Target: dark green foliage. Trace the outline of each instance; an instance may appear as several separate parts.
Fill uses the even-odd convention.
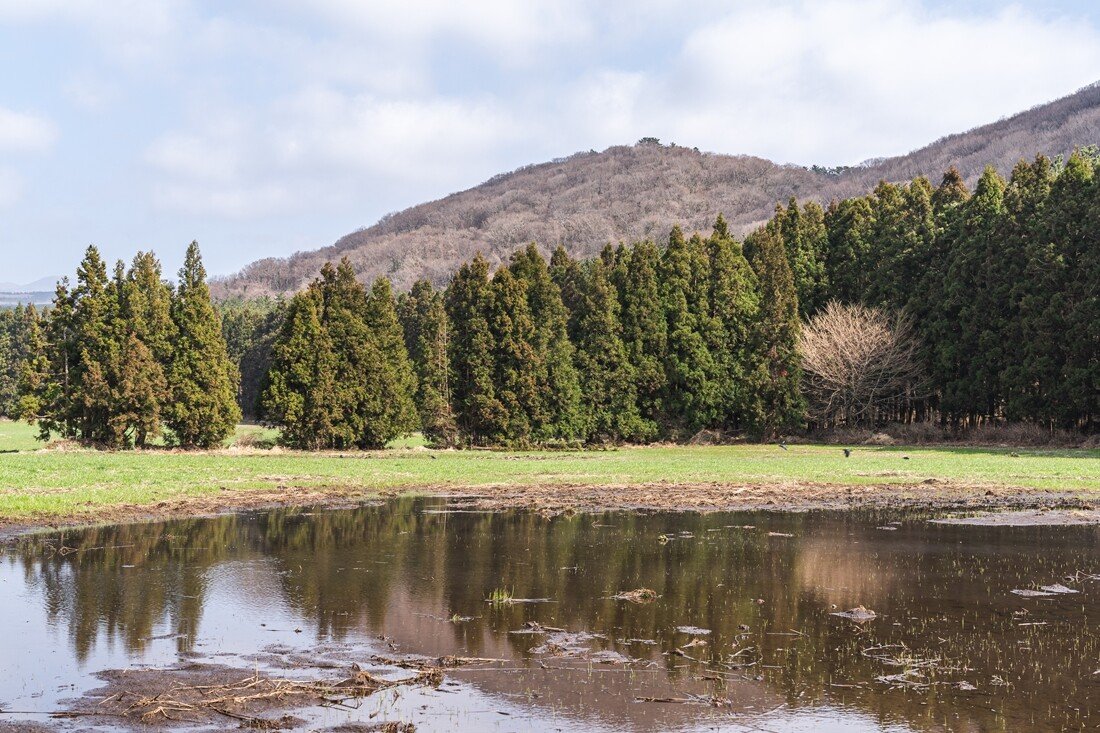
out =
[[[873,241],[872,226],[874,219],[873,209],[868,196],[831,202],[825,214],[828,242],[825,257],[826,275],[830,284],[829,298],[845,303],[860,302],[869,285],[871,272],[869,257]]]
[[[760,295],[757,277],[742,252],[742,245],[729,235],[724,219],[719,216],[711,237],[707,243],[710,266],[709,300],[711,309],[712,331],[717,337],[710,347],[718,366],[719,392],[716,415],[711,427],[754,430],[762,419],[756,390],[765,372],[756,342],[760,311]]]
[[[502,431],[497,437],[497,442],[514,445],[528,444],[532,437],[532,422],[545,421],[545,414],[538,390],[539,377],[545,375],[545,362],[534,346],[535,329],[527,299],[524,284],[513,275],[508,268],[497,271],[491,282],[492,293],[489,320],[494,346],[494,377],[495,393],[505,413]]]
[[[1100,370],[1100,342],[1097,338],[1097,316],[1100,312],[1100,272],[1097,261],[1100,256],[1100,231],[1095,227],[1100,199],[1096,160],[1077,152],[1068,159],[1053,184],[1049,214],[1051,242],[1055,243],[1047,259],[1050,268],[1046,276],[1050,296],[1039,319],[1045,329],[1060,334],[1050,346],[1049,360],[1058,365],[1056,378],[1050,390],[1053,420],[1068,427],[1081,424],[1092,426],[1100,416]]]
[[[833,203],[826,218],[829,245],[826,260],[833,297],[904,311],[912,318],[920,338],[935,395],[906,405],[893,419],[923,419],[935,416],[954,425],[972,425],[991,420],[1027,420],[1088,430],[1094,429],[1098,410],[1098,297],[1100,277],[1097,272],[1098,245],[1097,161],[1081,150],[1059,167],[1043,157],[1017,165],[1007,186],[991,168],[985,172],[971,196],[956,169],[950,169],[934,192],[924,178],[905,186],[881,183],[872,196]]]
[[[21,394],[20,383],[24,367],[35,352],[34,344],[41,336],[38,312],[32,304],[8,309],[0,310],[0,417],[17,418],[20,412],[19,406]]]
[[[403,330],[397,316],[395,299],[388,279],[380,278],[374,282],[366,299],[364,321],[369,333],[368,339],[376,345],[379,360],[377,369],[366,373],[365,399],[371,406],[366,413],[367,417],[357,442],[362,447],[380,448],[393,439],[410,434],[419,428],[419,418],[414,400],[416,389],[416,378],[406,349]],[[342,346],[333,335],[337,348]]]
[[[17,382],[17,399],[11,416],[20,419],[34,420],[42,411],[43,406],[55,398],[56,384],[52,382],[53,376],[49,359],[50,345],[47,339],[46,323],[31,304],[24,308],[23,359],[20,365]]]
[[[577,323],[577,366],[580,377],[585,419],[585,437],[591,442],[616,442],[645,440],[653,436],[653,427],[643,420],[638,409],[634,370],[623,342],[618,300],[603,261],[599,259],[587,263],[582,273],[583,282],[575,315]]]
[[[255,419],[260,415],[259,405],[264,379],[270,367],[274,342],[281,328],[287,309],[287,302],[280,298],[274,299],[264,297],[251,300],[235,299],[219,302],[217,306],[229,356],[240,374],[240,383],[238,391],[238,404],[245,417]]]
[[[914,284],[918,283],[929,265],[932,254],[934,230],[932,197],[933,191],[927,179],[919,178],[906,187],[882,183],[876,189],[872,202],[870,238],[874,245],[863,265],[869,273],[873,273],[863,293],[863,302],[876,306],[900,304],[904,306],[911,297],[921,295]]]
[[[662,399],[666,383],[665,364],[667,348],[667,327],[661,293],[660,275],[661,257],[657,246],[650,241],[638,242],[620,257],[615,273],[617,288],[620,294],[623,339],[629,362],[634,366],[636,390],[640,412],[645,420],[655,423],[660,417],[662,410]]]
[[[165,413],[167,424],[172,431],[175,442],[184,447],[209,448],[219,446],[232,432],[242,415],[236,401],[238,376],[228,354],[217,313],[212,303],[197,243],[193,242],[187,249],[184,265],[179,272],[177,288],[171,310],[176,336],[172,357],[167,373],[170,396]]]
[[[509,269],[523,291],[533,330],[530,342],[532,357],[525,370],[533,376],[535,394],[530,416],[531,437],[537,442],[570,441],[580,437],[582,430],[581,393],[574,361],[574,348],[568,333],[569,314],[563,302],[560,288],[554,281],[546,262],[533,244],[514,254]]]
[[[414,403],[415,378],[388,280],[377,280],[369,294],[358,281],[346,257],[336,268],[326,263],[319,278],[291,301],[272,350],[272,362],[261,403],[267,421],[283,427],[283,441],[290,446],[305,449],[361,448],[378,449],[395,438],[412,433],[419,425]]]
[[[450,371],[450,325],[446,314],[442,293],[435,290],[428,280],[419,280],[409,293],[399,299],[398,312],[404,331],[406,347],[417,378],[416,403],[424,436],[433,445],[452,446],[457,439],[457,425],[451,406]]]
[[[712,425],[719,415],[722,386],[719,361],[713,351],[720,338],[710,312],[709,256],[701,239],[696,236],[686,242],[679,228],[674,228],[661,263],[662,297],[667,327],[667,346],[665,354],[665,380],[663,402],[663,416],[670,426],[694,431]]]
[[[467,442],[477,445],[493,443],[506,433],[507,412],[496,395],[495,376],[495,342],[489,318],[492,309],[493,295],[489,279],[489,267],[484,258],[478,255],[470,262],[462,265],[445,292],[446,308],[452,329],[451,352],[453,405],[460,433]]]
[[[995,413],[999,368],[998,320],[1005,314],[997,308],[993,267],[999,256],[1000,243],[999,228],[1004,209],[1004,182],[990,167],[983,175],[972,197],[957,210],[957,215],[945,231],[947,258],[945,284],[937,318],[941,323],[954,324],[955,338],[947,337],[934,345],[933,378],[942,388],[941,409],[957,418],[966,417],[991,416]]]
[[[18,411],[21,417],[38,423],[42,440],[54,435],[112,448],[143,447],[161,435],[167,413],[174,407],[179,416],[186,406],[174,402],[173,384],[169,382],[169,371],[180,349],[195,342],[183,339],[174,318],[171,288],[160,279],[160,265],[152,254],[138,253],[129,271],[118,261],[110,278],[96,248],[89,247],[77,273],[76,286],[70,291],[67,279],[59,282],[47,323],[40,323],[34,309],[23,309],[25,334],[19,380],[20,392]],[[224,384],[231,389],[235,382],[235,376],[228,374]],[[214,341],[220,343],[220,333],[215,332]]]
[[[279,334],[272,348],[271,363],[261,401],[262,411],[268,421],[282,427],[282,441],[291,446],[306,449],[330,449],[342,446],[346,439],[336,431],[344,412],[338,408],[336,393],[336,356],[327,331],[322,325],[322,289],[316,282],[290,300]]]
[[[558,246],[548,265],[534,244],[517,251],[495,275],[481,255],[461,267],[442,294],[424,280],[397,300],[385,278],[364,289],[347,261],[323,267],[320,278],[289,302],[235,301],[213,308],[194,244],[173,294],[152,254],[138,253],[128,271],[119,263],[111,278],[95,247],[88,249],[72,288],[62,280],[46,320],[30,307],[0,313],[0,413],[37,420],[42,432],[114,447],[148,444],[167,423],[170,437],[187,446],[217,446],[259,393],[267,421],[282,426],[284,442],[299,448],[376,448],[419,427],[435,445],[529,446],[687,438],[702,429],[771,439],[803,423],[798,347],[801,320],[832,300],[870,305],[905,316],[913,323],[932,390],[901,397],[876,413],[878,420],[936,420],[964,427],[1005,418],[1094,431],[1100,411],[1100,180],[1095,155],[1083,150],[1061,164],[1041,158],[1017,166],[1008,184],[989,168],[971,196],[957,171],[949,170],[937,189],[922,177],[907,184],[882,183],[868,195],[820,206],[792,200],[742,243],[734,238],[720,215],[708,237],[672,229],[666,249],[647,242],[606,246],[594,260],[576,261]]]
[[[758,429],[764,438],[770,438],[801,423],[805,407],[799,389],[800,374],[797,345],[800,328],[797,295],[791,270],[781,241],[766,227],[752,234],[753,266],[760,287],[760,314],[754,341],[763,364],[754,395],[757,402]]]
[[[1052,283],[1045,280],[1052,271],[1047,261],[1050,222],[1046,211],[1055,172],[1049,160],[1041,156],[1031,164],[1022,162],[1016,166],[1005,194],[1005,216],[1000,230],[1002,250],[998,259],[998,294],[1002,301],[999,307],[1011,309],[998,334],[1004,361],[1001,379],[1006,417],[1015,420],[1038,415],[1049,419],[1050,395],[1044,394],[1040,387],[1053,383],[1052,375],[1044,375],[1045,353],[1058,338],[1055,334],[1042,335],[1042,314],[1046,306],[1046,294]]]
[[[799,311],[802,316],[811,315],[824,305],[828,295],[828,284],[825,263],[828,237],[824,221],[824,213],[819,205],[810,201],[800,209],[797,200],[791,199],[786,209],[777,205],[775,216],[769,224],[772,236],[779,238],[785,249],[799,303]]]

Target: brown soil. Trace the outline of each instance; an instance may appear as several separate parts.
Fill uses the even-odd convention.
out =
[[[0,540],[38,529],[215,515],[232,511],[284,507],[309,507],[341,508],[410,494],[451,497],[450,509],[490,511],[521,509],[550,514],[615,510],[658,511],[789,511],[867,509],[912,509],[969,511],[1014,509],[1044,512],[1054,509],[1090,510],[1100,502],[1100,492],[1068,492],[1017,488],[964,485],[931,479],[918,484],[857,486],[790,482],[756,485],[666,483],[598,486],[581,485],[487,486],[474,489],[432,486],[368,493],[359,487],[288,488],[276,494],[268,490],[233,490],[214,496],[184,497],[151,505],[119,505],[91,507],[85,512],[62,517],[52,516],[15,523],[0,519]]]
[[[937,523],[973,526],[1071,526],[1100,524],[1100,510],[1080,508],[1077,509],[1028,510],[987,513],[958,517],[952,517],[932,520]]]

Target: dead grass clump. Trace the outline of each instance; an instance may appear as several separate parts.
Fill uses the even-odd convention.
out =
[[[237,720],[244,729],[279,730],[298,726],[303,722],[287,715],[275,718],[264,717],[260,714],[266,710],[317,704],[339,705],[383,690],[401,686],[439,686],[443,680],[443,670],[428,666],[410,677],[394,680],[383,678],[353,665],[346,676],[333,680],[295,680],[264,676],[255,672],[246,677],[229,679],[235,670],[217,667],[208,673],[200,664],[192,668],[175,671],[185,680],[196,684],[182,684],[177,676],[175,684],[164,684],[173,678],[170,672],[160,673],[146,680],[131,674],[120,677],[112,693],[90,709],[58,713],[54,717],[117,717],[140,720],[143,724],[155,724],[159,722],[202,723],[219,717]]]
[[[657,599],[658,595],[654,590],[646,588],[640,588],[633,590],[619,593],[610,597],[616,600],[621,600],[639,604],[651,603]]]

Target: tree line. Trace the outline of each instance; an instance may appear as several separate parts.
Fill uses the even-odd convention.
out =
[[[1081,150],[1065,161],[1044,158],[1018,164],[1007,182],[989,167],[971,192],[954,168],[935,186],[924,176],[905,184],[882,183],[868,195],[822,205],[791,201],[741,243],[733,238],[721,216],[707,237],[674,230],[663,248],[649,242],[607,247],[593,260],[575,261],[560,246],[547,263],[534,245],[518,251],[494,272],[480,255],[462,265],[442,292],[423,280],[393,302],[405,339],[376,379],[394,369],[401,392],[389,392],[391,409],[411,398],[428,439],[445,444],[516,445],[685,439],[703,428],[766,437],[807,424],[798,350],[802,325],[834,303],[866,306],[881,325],[895,317],[911,331],[916,344],[896,343],[920,368],[903,370],[917,389],[875,401],[874,421],[934,421],[953,427],[972,427],[987,421],[1024,421],[1083,430],[1095,430],[1100,404],[1100,183],[1095,151]],[[370,437],[345,421],[373,420],[303,375],[324,375],[319,363],[331,348],[337,365],[355,362],[341,342],[349,301],[339,288],[354,288],[354,274],[346,261],[290,302],[288,320],[277,338],[271,380],[282,391],[296,374],[299,390],[265,398],[266,413],[279,423],[313,420],[327,431],[326,445],[374,445],[401,421],[382,420],[389,429]],[[389,293],[385,279],[374,285]]]
[[[834,303],[866,306],[910,324],[922,388],[876,406],[875,421],[935,421],[960,428],[1003,419],[1095,431],[1100,405],[1100,180],[1096,152],[1083,149],[1064,161],[1040,157],[1017,165],[1006,182],[990,167],[971,192],[954,168],[935,186],[923,176],[908,183],[880,183],[869,195],[819,205],[791,200],[742,242],[733,237],[721,215],[706,236],[673,229],[666,243],[609,244],[595,259],[573,260],[561,246],[547,260],[533,243],[495,269],[480,255],[462,265],[442,290],[425,279],[398,295],[384,277],[365,287],[347,262],[326,265],[312,285],[291,298],[211,303],[196,246],[191,246],[177,288],[164,283],[154,256],[142,253],[111,277],[91,247],[71,290],[63,283],[46,319],[29,306],[0,314],[0,413],[36,417],[45,432],[113,446],[144,445],[163,430],[182,445],[214,445],[227,434],[239,410],[282,428],[284,442],[302,448],[378,447],[417,428],[439,445],[533,445],[680,440],[706,429],[764,438],[807,425],[800,350],[802,326]]]
[[[53,302],[46,314],[39,314],[32,306],[20,307],[6,316],[9,349],[0,351],[0,365],[12,364],[0,379],[4,414],[37,422],[43,441],[54,435],[108,448],[142,447],[161,439],[178,446],[206,448],[221,445],[241,417],[236,401],[238,374],[227,352],[219,318],[209,293],[198,247],[192,242],[174,288],[162,278],[160,264],[152,253],[138,252],[128,269],[120,260],[111,274],[95,246],[89,246],[71,285],[67,277],[58,284]]]
[[[396,298],[384,277],[368,290],[357,281],[349,261],[324,266],[320,277],[287,303],[284,320],[273,346],[260,413],[282,428],[285,441],[301,448],[377,447],[419,425],[430,442],[443,444],[516,446],[613,442],[645,442],[660,438],[682,438],[704,428],[738,430],[760,437],[796,426],[801,418],[796,347],[798,331],[797,295],[781,240],[765,230],[754,237],[752,265],[720,216],[711,235],[686,237],[675,228],[663,250],[650,242],[606,248],[599,258],[575,261],[559,246],[548,262],[533,244],[514,253],[495,273],[481,255],[462,265],[443,291],[424,279]]]

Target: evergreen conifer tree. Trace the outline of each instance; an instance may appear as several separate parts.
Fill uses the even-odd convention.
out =
[[[511,445],[523,445],[531,441],[532,421],[545,418],[541,405],[537,375],[546,373],[535,347],[535,328],[528,305],[524,285],[506,268],[502,268],[493,276],[491,306],[489,321],[494,343],[494,375],[495,393],[506,415],[500,440]]]
[[[991,338],[995,331],[992,321],[998,314],[988,311],[996,305],[988,277],[988,256],[999,248],[998,232],[1003,212],[1005,183],[991,166],[985,170],[971,198],[961,207],[953,225],[945,235],[948,239],[946,276],[939,322],[954,325],[952,330],[945,329],[945,338],[935,343],[937,380],[943,389],[941,407],[952,417],[974,420],[983,416],[995,416],[999,406],[998,348]]]
[[[641,441],[652,437],[651,428],[642,418],[638,410],[633,368],[622,340],[619,305],[602,260],[597,259],[585,265],[583,292],[577,314],[577,363],[586,414],[586,437],[593,442]]]
[[[399,302],[399,315],[404,329],[406,346],[417,378],[416,403],[419,411],[423,434],[430,443],[445,446],[453,445],[457,436],[457,426],[451,405],[449,343],[450,339],[450,325],[446,315],[442,294],[434,289],[429,280],[419,280],[413,286],[409,294]]]
[[[1079,150],[1069,157],[1053,184],[1049,216],[1051,240],[1054,246],[1051,271],[1047,275],[1049,297],[1042,318],[1045,330],[1062,334],[1051,346],[1048,359],[1059,370],[1051,392],[1054,420],[1068,428],[1089,426],[1097,416],[1100,399],[1097,394],[1099,351],[1096,318],[1099,314],[1100,278],[1097,263],[1100,234],[1092,225],[1096,220],[1097,188],[1096,162]]]
[[[489,269],[487,261],[479,253],[472,261],[462,265],[446,290],[446,308],[453,332],[451,355],[453,403],[460,433],[466,441],[476,445],[491,443],[504,432],[507,412],[496,396],[494,380],[496,370],[494,361],[495,345],[488,317],[492,306],[492,293],[488,275]]]
[[[18,398],[12,416],[33,423],[45,416],[46,408],[57,400],[57,386],[53,379],[53,374],[49,358],[50,346],[48,342],[44,319],[40,317],[33,305],[26,305],[24,312],[25,329],[23,334],[24,356],[18,377],[17,392]]]
[[[826,277],[829,283],[829,299],[847,303],[859,303],[868,289],[871,270],[869,259],[873,239],[871,230],[873,219],[872,207],[868,197],[856,197],[831,202],[825,214],[827,237],[825,260]]]
[[[800,209],[796,200],[791,198],[786,209],[779,205],[771,225],[773,236],[777,236],[784,245],[800,305],[800,314],[807,317],[824,304],[827,287],[825,263],[825,252],[827,245],[827,235],[824,222],[824,213],[818,204],[810,202]]]
[[[380,362],[378,371],[367,375],[367,390],[372,402],[380,408],[366,423],[361,439],[363,447],[380,448],[393,439],[410,434],[420,427],[415,403],[416,379],[405,345],[403,330],[397,316],[395,300],[390,282],[387,278],[379,278],[374,282],[366,300],[364,320],[378,351]]]
[[[579,437],[582,430],[581,394],[578,376],[574,364],[574,348],[569,339],[568,330],[569,314],[563,302],[560,289],[551,276],[549,268],[534,244],[514,254],[509,268],[516,279],[524,287],[528,308],[534,329],[532,345],[535,356],[526,369],[534,376],[537,403],[531,413],[533,438],[539,442],[558,440],[573,440]]]
[[[171,362],[167,373],[170,401],[165,412],[166,422],[180,446],[209,448],[219,446],[232,432],[241,415],[236,398],[238,376],[229,359],[218,316],[212,303],[197,243],[192,242],[186,252],[184,264],[179,273],[177,289],[171,310],[177,336]]]
[[[711,351],[712,340],[709,319],[700,312],[704,307],[709,312],[707,291],[710,281],[701,279],[697,259],[697,251],[702,248],[701,241],[686,242],[677,226],[672,232],[662,262],[662,294],[667,326],[667,345],[665,361],[666,377],[663,414],[672,425],[693,432],[714,422],[718,416],[721,391],[719,380],[720,367]],[[705,249],[701,254],[706,257]]]
[[[619,259],[622,273],[621,318],[624,342],[630,363],[634,366],[636,388],[640,413],[655,429],[662,412],[662,398],[666,384],[665,363],[667,356],[667,328],[659,278],[661,263],[660,253],[654,242],[645,241],[637,243]]]
[[[754,339],[759,357],[763,362],[756,392],[758,421],[757,429],[763,438],[774,438],[784,430],[799,425],[803,420],[804,404],[800,391],[800,371],[797,345],[800,329],[799,311],[793,278],[782,241],[767,227],[752,234],[753,268],[758,280],[760,292],[760,314]]]
[[[708,243],[710,266],[710,293],[711,315],[721,339],[711,350],[719,364],[719,409],[716,426],[736,429],[755,428],[760,418],[754,393],[760,381],[762,363],[756,352],[754,338],[760,313],[760,299],[756,277],[742,253],[742,246],[730,236],[725,220],[719,215]]]
[[[1045,309],[1049,284],[1046,280],[1052,263],[1048,262],[1050,236],[1048,212],[1054,171],[1048,158],[1040,156],[1032,163],[1020,162],[1014,169],[1005,196],[1005,216],[1000,234],[1004,273],[998,280],[1011,313],[998,337],[1005,352],[1001,379],[1004,392],[1006,418],[1013,421],[1028,418],[1049,418],[1046,388],[1051,377],[1044,373],[1043,366],[1052,347],[1058,340],[1058,334],[1043,332],[1042,314]]]
[[[280,332],[272,348],[272,360],[261,399],[262,411],[267,421],[282,428],[281,441],[291,447],[315,450],[342,447],[348,442],[346,436],[339,433],[337,424],[343,418],[336,387],[337,358],[327,332],[322,325],[322,286],[318,280],[291,298]]]

